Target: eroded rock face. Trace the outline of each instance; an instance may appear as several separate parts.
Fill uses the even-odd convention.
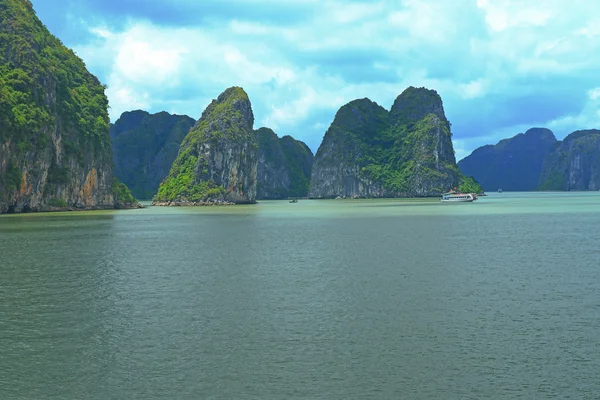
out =
[[[270,128],[260,128],[255,133],[259,148],[257,184],[257,199],[283,199],[291,197],[306,197],[308,193],[313,157],[312,151],[303,142],[295,140],[290,136],[279,137]]]
[[[600,130],[593,129],[573,132],[555,146],[553,150],[546,158],[543,164],[540,189],[545,190],[600,190]]]
[[[435,196],[457,185],[460,175],[455,161],[449,123],[445,117],[442,102],[437,92],[423,88],[409,87],[397,98],[390,112],[368,99],[355,100],[342,107],[337,114],[316,154],[311,178],[310,197],[317,198],[356,197],[396,197]]]
[[[183,141],[177,157],[168,175],[162,183],[154,200],[154,204],[175,203],[206,203],[215,202],[254,203],[256,199],[258,149],[253,130],[254,118],[248,96],[242,88],[234,87],[228,89],[209,105],[200,119],[190,131]]]
[[[487,145],[478,148],[458,163],[459,168],[465,175],[474,177],[486,190],[525,191],[537,190],[541,183],[542,164],[555,146],[557,141],[552,131],[544,128],[532,128],[523,133],[519,134],[511,138],[502,140],[495,145]]]
[[[56,210],[65,209],[94,209],[126,207],[119,199],[115,200],[112,157],[109,138],[107,100],[101,83],[86,70],[84,63],[49,32],[36,16],[29,1],[19,0],[3,0],[0,11],[0,64],[0,213]]]
[[[370,123],[375,124],[385,119],[388,115],[382,113],[379,106],[367,99],[363,99],[350,103],[339,111],[336,118],[327,132],[315,156],[311,178],[310,191],[310,197],[317,198],[354,197],[381,197],[385,196],[382,183],[361,175],[361,169],[364,164],[363,158],[368,151],[358,136],[362,129],[368,129]],[[350,120],[341,120],[346,117],[350,117]],[[355,128],[358,132],[353,132]]]

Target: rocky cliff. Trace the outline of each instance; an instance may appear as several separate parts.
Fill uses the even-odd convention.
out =
[[[258,147],[257,190],[257,199],[283,199],[291,197],[304,197],[308,194],[313,158],[312,151],[303,142],[295,140],[290,135],[279,138],[270,128],[260,128],[256,132]]]
[[[451,138],[450,125],[444,114],[442,101],[437,92],[423,88],[408,87],[395,101],[390,112],[368,99],[355,100],[342,107],[337,113],[316,154],[311,177],[310,196],[314,198],[351,197],[397,197],[434,196],[458,185],[461,175],[456,165]]]
[[[367,163],[365,157],[368,153],[370,145],[377,145],[378,139],[377,135],[388,126],[388,111],[369,99],[365,98],[348,103],[339,109],[315,156],[310,186],[310,197],[316,198],[347,197],[357,196],[364,197],[381,197],[385,195],[382,182],[369,179],[360,172]]]
[[[179,148],[183,140],[195,123],[193,119],[184,115],[172,115],[166,112],[151,114],[144,111],[139,110],[123,113],[119,119],[112,125],[110,130],[111,142],[115,167],[114,173],[117,178],[128,186],[135,197],[139,199],[150,199],[156,194],[161,181],[167,176],[173,163],[177,156]]]
[[[509,139],[502,140],[495,145],[486,145],[475,150],[468,156],[458,163],[459,168],[466,176],[472,176],[480,182],[482,186],[489,190],[528,191],[537,189],[540,183],[543,162],[557,142],[553,132],[548,129],[540,128],[532,128]]]
[[[254,117],[248,96],[242,88],[232,87],[224,92],[206,108],[201,117],[184,139],[169,174],[161,184],[153,203],[157,205],[233,203],[254,203],[256,198],[257,170],[258,152],[253,127]]]
[[[600,190],[600,130],[594,130],[574,131],[562,141],[555,145],[553,149],[543,162],[540,190]]]
[[[0,213],[69,209],[89,209],[122,207],[134,201],[126,187],[114,180],[107,110],[108,102],[99,80],[87,71],[83,62],[50,33],[36,16],[29,0],[0,0]]]

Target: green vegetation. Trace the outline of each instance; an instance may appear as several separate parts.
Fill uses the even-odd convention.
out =
[[[472,176],[488,190],[497,190],[501,188],[505,191],[528,191],[537,189],[540,183],[543,162],[557,143],[552,131],[542,128],[533,128],[508,139],[504,139],[493,145],[487,145],[477,149],[457,163],[460,169],[466,176]]]
[[[539,190],[544,191],[560,191],[564,190],[565,174],[555,170],[551,171],[539,187]]]
[[[47,204],[52,207],[64,208],[68,206],[68,205],[65,200],[64,200],[60,198],[50,198],[49,200],[48,198]]]
[[[271,129],[262,127],[256,131],[256,137],[259,149],[259,156],[264,162],[259,162],[257,182],[257,198],[262,199],[278,199],[292,197],[304,197],[308,195],[312,167],[313,155],[309,148],[302,142],[294,139],[288,135],[279,138]]]
[[[20,170],[18,166],[11,161],[10,161],[7,166],[4,174],[0,174],[0,188],[4,188],[8,191],[17,191],[20,189],[22,181],[22,175]]]
[[[474,193],[479,194],[484,192],[484,188],[472,177],[468,177],[462,176],[459,183],[458,190],[463,193]]]
[[[439,103],[441,109],[441,100],[436,92],[413,88],[408,88],[396,101],[390,113],[368,99],[354,100],[340,109],[330,129],[331,134],[342,139],[344,148],[357,150],[346,152],[346,157],[352,157],[355,153],[359,153],[360,178],[381,183],[386,192],[398,194],[410,192],[416,180],[439,181],[456,179],[459,174],[449,156],[441,160],[436,160],[435,153],[439,144],[434,134],[449,142],[451,136],[449,124],[445,119],[441,119],[433,112],[438,110],[435,105]],[[437,187],[438,191],[444,191],[443,187]],[[432,110],[428,114],[422,110]],[[418,103],[423,98],[424,104]]]
[[[127,187],[127,186],[122,183],[115,177],[112,184],[112,192],[114,199],[115,203],[124,203],[129,204],[136,203],[136,200],[131,193]]]
[[[450,125],[446,118],[443,110],[442,101],[439,95],[436,91],[423,88],[408,87],[401,95],[397,97],[390,111],[390,119],[392,124],[397,125],[404,125],[408,130],[412,129],[414,123],[424,118],[429,114],[437,116],[439,120],[443,121],[450,132]]]
[[[263,155],[266,160],[274,160],[281,156],[281,148],[280,141],[278,137],[275,132],[268,128],[262,127],[255,131],[257,144],[261,154]]]
[[[170,201],[181,200],[197,202],[216,199],[225,194],[225,189],[217,185],[212,181],[207,179],[203,180],[198,180],[195,175],[194,171],[198,168],[205,177],[208,173],[208,163],[204,158],[199,158],[197,154],[193,154],[191,148],[187,148],[182,152],[173,165],[170,173],[160,186],[156,199],[160,201]]]
[[[591,129],[573,132],[555,146],[544,161],[539,190],[597,190],[600,186],[600,146],[600,130]]]
[[[66,184],[69,180],[69,167],[59,167],[56,163],[52,163],[48,171],[48,175],[47,180],[48,184]]]
[[[57,122],[74,131],[82,133],[84,142],[90,141],[102,147],[108,146],[109,142],[107,134],[109,120],[107,110],[108,103],[104,91],[105,87],[92,75],[86,70],[84,62],[48,32],[45,26],[36,18],[32,18],[33,11],[29,0],[0,0],[0,111],[0,140],[5,141],[12,138],[18,138],[18,143],[38,143],[41,137],[49,134],[42,129]],[[55,115],[48,100],[50,86],[55,89],[59,121],[55,121]],[[31,150],[35,147],[22,144],[21,148]]]
[[[290,179],[290,185],[287,197],[304,197],[308,195],[312,168],[313,154],[305,143],[296,140],[291,137],[286,135],[280,139],[281,146],[286,160],[286,165],[289,171]]]
[[[310,191],[312,197],[359,196],[407,197],[437,195],[457,185],[461,175],[456,165],[451,138],[450,124],[445,117],[441,97],[432,89],[408,87],[395,101],[389,112],[376,103],[366,99],[352,101],[341,108],[327,132],[316,156]]]
[[[432,131],[437,130],[441,132],[441,136],[449,139],[451,135],[447,121],[441,121],[435,114],[427,114],[422,120],[414,121],[407,118],[397,118],[395,125],[381,131],[377,137],[380,144],[378,148],[363,151],[368,155],[361,157],[360,162],[364,165],[361,169],[361,176],[383,184],[384,189],[393,193],[409,193],[416,177],[429,181],[442,180],[450,174],[458,175],[452,164],[444,160],[440,163],[435,158],[437,141],[432,138]],[[439,186],[437,190],[441,192],[445,189]]]
[[[177,156],[179,148],[183,140],[195,122],[192,118],[186,116],[172,115],[165,112],[151,115],[144,111],[124,112],[111,128],[111,142],[115,167],[114,172],[115,176],[129,187],[136,198],[145,199],[151,199],[156,193],[162,180],[167,176],[171,167]]]
[[[223,198],[226,193],[225,188],[210,179],[209,162],[200,152],[201,148],[207,149],[211,152],[221,149],[240,151],[239,157],[245,158],[242,149],[245,143],[249,143],[252,148],[257,149],[257,144],[253,134],[252,127],[254,119],[248,97],[244,90],[239,87],[233,87],[228,89],[209,105],[203,113],[201,118],[185,137],[175,160],[168,175],[162,182],[154,199],[156,201],[213,201]],[[244,190],[242,183],[237,182],[237,189]],[[240,168],[246,167],[241,163]],[[242,175],[246,171],[239,171]]]
[[[84,161],[90,162],[90,158],[110,161],[108,102],[104,92],[106,88],[87,70],[83,61],[51,34],[36,16],[29,0],[0,0],[0,144],[8,144],[0,153],[0,159],[7,160],[0,169],[0,201],[5,201],[20,187],[21,171],[27,171],[28,176],[40,164],[49,163],[55,152],[52,135],[59,135],[63,146],[60,166],[53,161],[47,175],[49,184],[54,186],[68,183],[67,163],[73,159],[83,166]],[[53,190],[44,189],[44,193],[52,194]],[[42,174],[38,173],[38,183]]]
[[[241,87],[233,87],[228,89],[209,105],[203,113],[202,117],[185,138],[182,144],[182,147],[194,146],[200,143],[216,143],[225,140],[234,142],[244,141],[248,139],[248,130],[241,127],[252,129],[252,123],[248,127],[244,113],[252,111],[249,108],[245,109],[244,105],[250,104],[246,93]]]

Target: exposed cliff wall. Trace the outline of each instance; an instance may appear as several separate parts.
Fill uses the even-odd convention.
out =
[[[209,105],[199,120],[184,139],[169,174],[161,184],[153,204],[161,205],[166,204],[209,203],[229,202],[234,203],[254,203],[256,198],[256,187],[258,150],[253,130],[254,118],[248,96],[242,88],[234,87],[228,89]]]
[[[163,112],[152,115],[144,111],[139,110],[124,113],[111,127],[111,141],[115,166],[114,173],[118,178],[130,188],[134,196],[140,199],[150,199],[156,194],[161,181],[167,176],[173,163],[177,156],[179,148],[183,140],[195,123],[193,119],[184,115],[173,115]]]
[[[308,196],[314,156],[309,147],[303,142],[295,139],[288,135],[284,135],[279,141],[284,154],[290,177],[290,183],[288,197],[304,197]]]
[[[290,197],[304,197],[308,194],[313,158],[312,152],[303,142],[295,140],[290,135],[279,138],[270,128],[261,128],[256,131],[256,137],[258,144],[257,194],[257,199],[284,199]]]
[[[541,182],[542,164],[557,142],[553,132],[544,128],[532,128],[509,139],[505,139],[494,145],[487,145],[476,149],[468,156],[457,163],[460,169],[466,176],[472,176],[480,182],[485,189],[492,190],[500,189],[511,191],[528,191],[537,189]]]
[[[551,153],[544,160],[541,177],[540,190],[600,190],[600,130],[593,129],[573,132],[555,146]]]
[[[115,208],[123,200],[130,200],[126,189],[113,180],[112,159],[109,137],[107,102],[103,87],[97,79],[87,71],[83,62],[71,51],[64,47],[58,39],[51,35],[35,14],[29,0],[0,0],[0,213],[68,209]]]
[[[315,198],[348,197],[392,197],[433,196],[458,185],[460,174],[456,165],[451,138],[450,126],[444,114],[442,101],[437,92],[423,88],[408,87],[397,99],[389,112],[369,99],[354,100],[340,109],[325,136],[315,158],[311,180],[310,196]]]
[[[367,162],[364,158],[369,151],[369,146],[377,143],[377,134],[388,125],[388,112],[376,103],[366,98],[352,101],[339,109],[315,156],[311,178],[310,189],[310,197],[317,198],[332,198],[337,196],[348,197],[356,196],[365,197],[381,197],[385,195],[382,183],[361,175],[361,170]]]

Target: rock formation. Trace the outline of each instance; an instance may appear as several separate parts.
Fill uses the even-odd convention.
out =
[[[458,185],[461,175],[456,165],[451,138],[450,125],[444,114],[442,101],[437,92],[423,88],[408,87],[397,99],[389,112],[382,107],[368,99],[355,100],[342,107],[337,113],[316,154],[311,178],[310,197],[317,198],[352,197],[396,197],[435,196]]]
[[[0,0],[0,213],[70,209],[91,209],[123,207],[136,204],[125,186],[113,179],[113,164],[109,136],[108,104],[103,85],[87,71],[83,62],[50,33],[36,16],[29,0]]]
[[[201,117],[184,139],[169,174],[161,184],[153,203],[157,205],[235,203],[254,203],[256,199],[257,169],[258,150],[253,129],[254,118],[250,102],[244,90],[239,87],[231,87],[224,92],[206,108]]]
[[[544,161],[541,176],[540,190],[600,190],[600,130],[593,129],[573,132],[562,141],[558,143]]]
[[[532,128],[509,139],[502,140],[495,145],[487,145],[476,149],[469,156],[458,162],[459,169],[467,176],[473,176],[486,190],[528,191],[537,189],[540,184],[543,162],[557,142],[553,132],[548,129],[540,128]]]
[[[139,199],[151,199],[156,193],[161,182],[168,174],[173,163],[177,156],[180,145],[192,126],[195,124],[195,120],[185,115],[172,115],[166,112],[162,112],[152,115],[144,111],[139,110],[124,113],[110,128],[111,142],[115,167],[114,173],[117,178],[128,186],[135,197]]]
[[[303,142],[295,140],[290,135],[279,138],[270,128],[261,128],[256,131],[258,147],[257,192],[257,199],[284,199],[290,197],[304,197],[308,194],[313,158],[312,151]]]

